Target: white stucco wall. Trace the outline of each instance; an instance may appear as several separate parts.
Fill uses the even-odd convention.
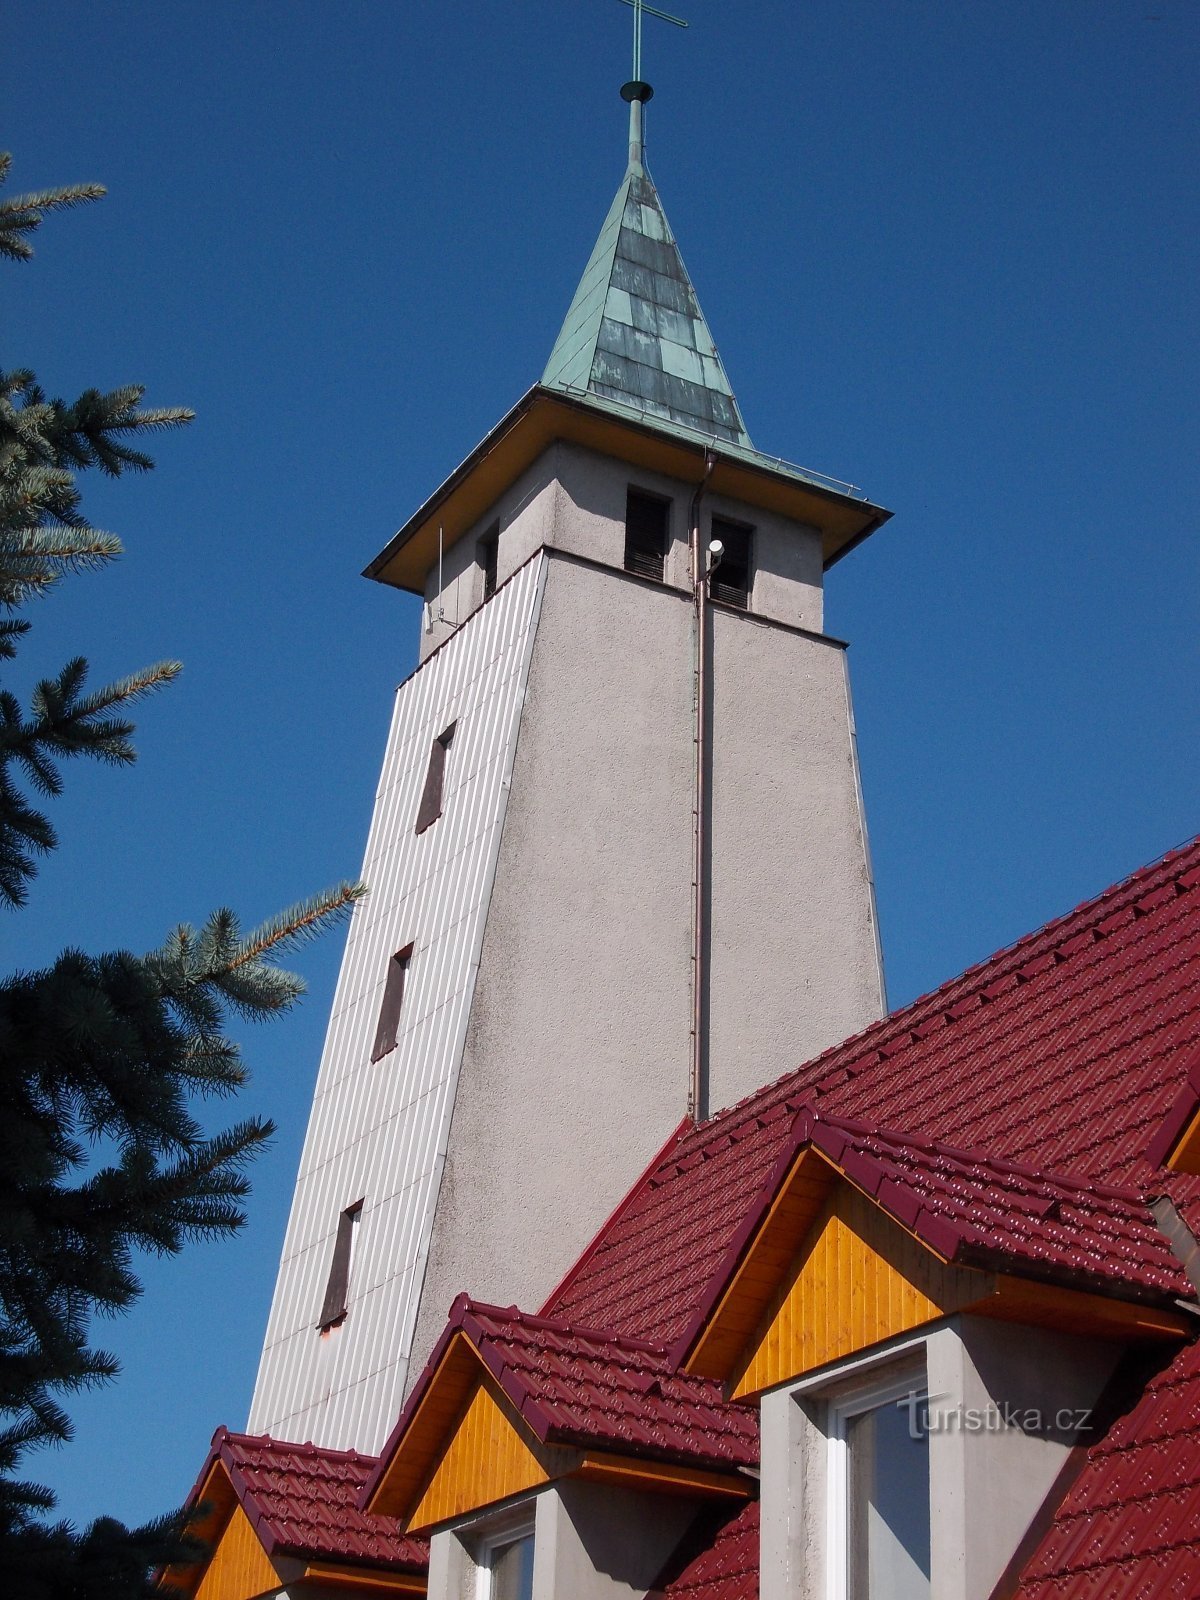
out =
[[[515,1501],[500,1511],[486,1511],[433,1535],[427,1600],[477,1600],[479,1593],[478,1553],[487,1539],[534,1528],[533,1600],[643,1600],[696,1517],[702,1503],[692,1497],[640,1491],[567,1479]]]
[[[720,1108],[878,1019],[885,1009],[872,884],[856,767],[845,650],[835,642],[782,629],[752,616],[713,607],[711,617],[711,971],[708,1009],[710,1106]]]
[[[372,893],[351,922],[249,1422],[255,1431],[377,1450],[459,1291],[535,1309],[688,1109],[691,1016],[694,615],[687,575],[688,486],[567,445],[554,445],[446,557],[443,622],[422,635],[423,666],[400,688],[363,871]],[[803,629],[820,620],[820,560],[814,532],[761,518],[754,600],[770,594],[787,622],[712,608],[710,1106],[727,1104],[871,1020],[882,1006],[877,951],[842,647]],[[664,585],[633,578],[621,569],[629,483],[672,496],[672,541]],[[315,1331],[340,1212],[362,1198],[348,1316],[339,1328]],[[368,1061],[388,962],[414,940],[398,1049],[378,1063]],[[419,837],[412,827],[433,739],[457,718],[443,818]],[[499,512],[498,594],[484,606],[474,547]],[[746,519],[745,508],[716,499],[704,510]]]
[[[685,1111],[689,1054],[691,682],[687,670],[691,612],[684,599],[664,588],[551,555],[516,753],[511,792],[465,1051],[416,1342],[417,1360],[429,1352],[457,1292],[534,1309]]]
[[[1080,1436],[1055,1426],[1035,1430],[1010,1419],[1035,1412],[1048,1421],[1096,1405],[1121,1350],[1117,1344],[965,1315],[934,1326],[924,1335],[907,1335],[873,1352],[836,1364],[798,1389],[782,1386],[761,1400],[760,1600],[826,1600],[829,1538],[827,1406],[860,1384],[880,1379],[892,1369],[911,1374],[914,1390],[926,1384],[935,1421],[929,1436],[931,1579],[934,1600],[988,1600]]]

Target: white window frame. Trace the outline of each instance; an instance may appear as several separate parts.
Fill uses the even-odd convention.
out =
[[[847,1426],[855,1418],[890,1403],[912,1396],[928,1400],[927,1372],[923,1357],[918,1363],[909,1358],[898,1370],[893,1356],[874,1380],[834,1392],[825,1399],[826,1470],[825,1475],[826,1511],[826,1600],[848,1600],[850,1576],[849,1543],[850,1507],[850,1451]],[[932,1505],[928,1508],[932,1525]]]
[[[489,1528],[487,1532],[479,1534],[475,1542],[472,1557],[475,1567],[475,1600],[491,1600],[493,1564],[496,1555],[504,1549],[524,1538],[535,1539],[535,1517],[524,1510],[520,1515],[497,1526]]]

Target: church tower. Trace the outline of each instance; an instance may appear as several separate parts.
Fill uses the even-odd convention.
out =
[[[885,1004],[843,643],[822,632],[823,573],[889,515],[850,490],[755,449],[642,154],[642,113],[651,90],[637,79],[623,89],[631,121],[629,163],[542,376],[372,561],[366,576],[425,598],[420,665],[398,690],[362,872],[370,891],[351,920],[248,1425],[281,1438],[377,1452],[460,1289],[494,1302],[538,1305],[682,1117],[702,1117],[880,1016]]]

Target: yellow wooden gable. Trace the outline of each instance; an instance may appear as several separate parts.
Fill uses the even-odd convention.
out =
[[[243,1507],[223,1462],[214,1462],[196,1500],[206,1513],[190,1521],[188,1531],[208,1547],[209,1553],[199,1564],[169,1568],[161,1575],[160,1584],[194,1600],[257,1600],[285,1589],[303,1595],[306,1587],[351,1589],[364,1596],[424,1595],[427,1583],[420,1573],[394,1571],[327,1560],[315,1562],[288,1553],[270,1557]]]
[[[734,1397],[749,1395],[972,1305],[990,1293],[995,1284],[988,1274],[948,1265],[905,1232],[862,1193],[843,1182],[835,1184],[805,1242],[792,1261],[729,1379]]]
[[[888,1215],[871,1196],[858,1189],[818,1150],[806,1146],[799,1154],[684,1362],[687,1371],[723,1380],[733,1398],[750,1396],[959,1311],[1116,1339],[1175,1338],[1187,1333],[1186,1319],[1171,1310],[950,1264]]]
[[[248,1518],[240,1505],[235,1505],[195,1591],[195,1600],[251,1600],[277,1590],[281,1584],[280,1574],[265,1552]]]
[[[406,1532],[420,1536],[475,1511],[528,1494],[553,1481],[570,1477],[674,1494],[744,1498],[752,1492],[748,1478],[735,1470],[708,1470],[601,1449],[541,1443],[506,1393],[499,1388],[470,1339],[459,1329],[450,1340],[401,1436],[386,1454],[384,1467],[370,1495],[367,1510],[399,1518]]]
[[[1167,1165],[1171,1171],[1192,1175],[1200,1175],[1200,1109],[1199,1107],[1190,1122],[1183,1131],[1172,1149],[1167,1160]]]
[[[409,1520],[408,1530],[415,1533],[480,1507],[520,1494],[546,1483],[561,1464],[553,1459],[562,1452],[548,1451],[510,1419],[486,1379],[480,1379],[457,1427],[453,1432]]]

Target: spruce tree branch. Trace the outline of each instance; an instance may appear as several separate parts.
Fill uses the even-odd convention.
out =
[[[361,882],[344,882],[301,902],[267,921],[238,944],[225,970],[233,970],[259,960],[270,951],[280,955],[306,942],[330,925],[344,919],[357,901],[367,894],[367,886]]]

